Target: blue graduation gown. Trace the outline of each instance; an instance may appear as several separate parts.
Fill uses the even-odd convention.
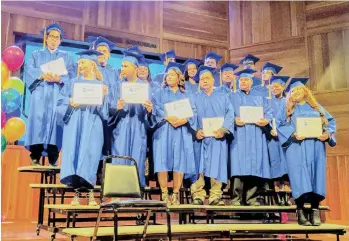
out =
[[[273,137],[275,136],[270,135],[270,137],[268,141],[268,146],[270,163],[271,169],[271,178],[279,178],[287,174],[288,173],[287,169],[286,158],[283,149],[279,140],[278,136]],[[281,106],[285,102],[285,98],[277,98],[273,97],[269,102],[271,106],[273,113],[273,118],[276,118],[278,112]]]
[[[214,74],[214,80],[215,78],[214,86],[216,87],[220,87],[221,86],[220,83],[220,72],[219,71],[215,71]]]
[[[99,70],[100,70],[103,76],[103,83],[107,86],[109,90],[113,88],[113,86],[115,86],[119,80],[119,71],[111,67],[112,66],[108,64],[104,66],[99,66]],[[111,154],[111,131],[109,127],[108,126],[108,120],[104,120],[103,123],[104,140],[104,144],[102,152],[102,159],[106,156]]]
[[[33,52],[31,57],[25,64],[24,69],[25,81],[27,86],[31,93],[30,100],[30,107],[24,146],[28,149],[31,145],[40,144],[47,144],[56,145],[60,151],[62,144],[62,126],[57,125],[56,110],[58,97],[63,85],[68,83],[74,74],[73,59],[69,53],[58,49],[52,53],[47,48],[39,50]],[[59,58],[63,58],[68,74],[61,77],[62,84],[56,83],[51,83],[38,79],[43,73],[40,68],[41,65],[57,59]]]
[[[154,168],[154,172],[173,171],[188,174],[196,174],[193,145],[193,134],[196,130],[196,109],[194,104],[187,93],[179,90],[175,93],[168,87],[165,88],[160,90],[155,93],[152,100],[153,106],[152,119],[155,126],[155,131],[153,135],[153,148]],[[179,127],[175,128],[168,122],[165,120],[166,114],[164,104],[174,101],[181,100],[189,97],[193,111],[194,116],[188,119],[188,123]]]
[[[103,127],[102,120],[107,119],[108,111],[107,101],[106,100],[102,106],[83,106],[75,108],[69,105],[69,100],[72,96],[73,84],[76,83],[103,84],[104,83],[97,80],[84,80],[83,78],[71,79],[71,83],[65,85],[60,94],[57,104],[57,120],[64,126],[63,137],[62,158],[60,178],[62,183],[70,186],[74,186],[78,185],[86,187],[92,187],[95,183],[97,170],[103,146]]]
[[[197,83],[193,84],[189,81],[185,81],[185,89],[187,93],[193,94],[199,91],[199,84]]]
[[[163,81],[163,77],[164,79],[165,72],[161,72],[161,73],[156,74],[152,80],[152,82],[154,82],[158,84],[158,86],[160,86],[161,88]]]
[[[227,83],[223,82],[222,86],[216,88],[223,93],[227,94],[232,92],[232,89],[230,89],[230,83]]]
[[[268,88],[270,87],[258,85],[257,86],[253,86],[253,88],[255,92],[255,94],[265,97],[268,97],[269,95],[269,90]]]
[[[266,127],[262,128],[254,124],[246,124],[243,126],[236,126],[234,134],[234,139],[230,146],[230,150],[231,176],[255,176],[263,178],[270,178],[270,169],[268,153],[268,149],[265,130],[270,131],[270,128]],[[236,117],[240,117],[240,106],[259,106],[263,107],[264,113],[264,118],[268,119],[271,124],[272,118],[272,110],[266,98],[258,95],[253,89],[247,94],[240,90],[231,93],[230,97],[234,107]]]
[[[207,137],[197,142],[198,146],[196,148],[199,152],[199,173],[203,173],[206,177],[214,178],[221,182],[226,183],[228,179],[227,175],[228,153],[228,142],[226,137],[219,139],[212,137]],[[197,92],[194,97],[198,115],[198,128],[202,130],[202,118],[224,117],[223,127],[233,133],[234,125],[234,109],[227,95],[215,89],[214,90],[209,97],[204,91]]]
[[[109,93],[109,117],[108,124],[112,129],[112,155],[129,156],[137,161],[139,175],[142,186],[145,186],[145,163],[147,147],[147,131],[149,127],[148,113],[145,107],[140,104],[125,104],[123,110],[117,111],[117,102],[120,98],[121,83],[127,81],[126,79],[122,79],[117,84]],[[128,161],[118,160],[113,160],[113,163],[128,164]],[[145,83],[147,82],[137,78],[137,83]],[[150,100],[152,91],[150,86],[149,91],[149,98]]]
[[[299,198],[303,194],[313,192],[325,198],[326,194],[326,148],[325,143],[315,138],[306,139],[302,141],[297,141],[293,136],[293,134],[296,130],[296,117],[318,117],[320,116],[319,112],[314,109],[307,103],[303,104],[304,105],[297,104],[291,117],[290,122],[287,122],[286,117],[286,104],[284,103],[279,110],[276,121],[277,125],[278,134],[280,142],[284,148],[289,176],[292,188],[292,194],[295,199]],[[323,111],[328,122],[328,124],[325,131],[330,133],[330,137],[327,141],[331,147],[336,146],[336,141],[334,135],[336,131],[336,121],[325,109],[320,106]]]

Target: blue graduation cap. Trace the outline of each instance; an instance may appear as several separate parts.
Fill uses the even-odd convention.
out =
[[[79,59],[88,59],[93,61],[97,63],[98,61],[98,56],[102,55],[103,54],[95,50],[86,50],[82,51],[75,54],[80,56]]]
[[[137,45],[133,45],[135,46],[132,46],[128,48],[127,47],[127,51],[141,53],[141,51]]]
[[[205,56],[203,60],[204,61],[207,59],[215,59],[217,64],[223,57],[220,55],[214,52],[208,52]]]
[[[98,46],[102,46],[101,45],[108,47],[109,51],[111,51],[116,45],[111,41],[101,36],[97,37],[92,36],[88,36],[88,42],[92,43],[91,44],[92,49],[96,50]]]
[[[189,64],[195,64],[197,68],[200,64],[200,61],[197,60],[192,58],[188,58],[184,63],[185,67],[187,68]]]
[[[273,64],[269,62],[268,62],[263,66],[262,71],[269,70],[273,72],[274,74],[278,74],[281,70],[283,67]]]
[[[287,92],[288,92],[292,89],[298,86],[305,86],[305,85],[308,81],[309,78],[305,77],[301,78],[292,78],[285,90]]]
[[[169,70],[174,69],[176,69],[180,71],[183,75],[185,69],[185,65],[179,63],[173,62],[169,62],[165,70],[166,74]]]
[[[270,84],[275,83],[279,83],[283,85],[285,85],[287,81],[290,77],[288,76],[272,76],[270,80]]]
[[[149,68],[149,64],[152,63],[144,57],[142,57],[138,62],[138,66],[144,66],[148,68]]]
[[[174,50],[170,50],[166,52],[161,54],[160,57],[160,58],[162,62],[166,61],[167,58],[176,58],[176,54],[175,54]]]
[[[60,26],[55,22],[53,22],[53,23],[47,26],[40,31],[41,34],[44,35],[48,33],[53,30],[55,30],[59,32],[61,36],[62,39],[65,35],[65,33],[62,27]]]
[[[144,56],[140,54],[135,52],[132,52],[125,50],[123,51],[122,51],[124,55],[123,60],[121,61],[126,61],[131,63],[137,66],[139,65],[139,61],[140,63],[144,57]]]
[[[197,82],[197,84],[200,80],[200,76],[205,73],[211,73],[214,78],[215,69],[216,68],[214,68],[207,66],[201,65],[203,66],[200,66],[196,74],[193,78],[193,80]]]
[[[249,54],[243,58],[240,62],[240,64],[246,64],[251,63],[256,64],[260,59],[257,57],[250,54]]]
[[[220,68],[220,69],[222,72],[227,71],[235,71],[239,66],[234,64],[228,63],[224,63]]]

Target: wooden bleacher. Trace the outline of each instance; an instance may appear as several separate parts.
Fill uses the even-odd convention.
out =
[[[335,234],[339,241],[339,236],[345,234],[347,227],[338,225],[327,224],[323,224],[320,226],[301,226],[297,224],[230,224],[189,224],[183,225],[175,224],[171,226],[172,237],[196,238],[201,237],[209,238],[228,237],[232,241],[235,235],[244,234],[306,234],[304,235],[326,233]],[[124,240],[137,239],[142,237],[143,227],[141,226],[118,226],[118,238]],[[63,228],[61,233],[70,237],[74,240],[75,238],[80,237],[88,238],[92,240],[94,230],[94,227],[89,228]],[[166,238],[167,232],[167,225],[153,225],[148,226],[147,235],[148,238]],[[108,237],[112,238],[114,234],[114,227],[99,227],[97,235],[98,238]]]

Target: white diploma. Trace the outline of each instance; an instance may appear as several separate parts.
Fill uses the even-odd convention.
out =
[[[74,83],[73,88],[73,96],[72,96],[74,103],[77,103],[81,105],[86,105],[99,106],[103,104],[103,84],[99,84],[79,83]]]
[[[216,131],[221,128],[222,128],[224,121],[224,117],[217,117],[213,118],[202,118],[203,130],[205,137],[208,137],[215,136],[214,131]]]
[[[323,133],[321,117],[297,117],[296,120],[296,132],[297,136],[308,138],[316,138],[320,137]]]
[[[245,123],[253,123],[253,124],[259,121],[260,121],[260,119],[264,118],[264,116],[263,107],[247,106],[240,106],[240,119]]]
[[[44,73],[51,73],[55,74],[59,76],[66,75],[68,74],[68,72],[65,65],[64,59],[62,57],[57,59],[41,65],[40,68]]]
[[[276,133],[277,133],[276,122],[275,118],[273,118],[272,121],[272,130]]]
[[[125,103],[144,104],[148,99],[149,101],[149,84],[147,83],[136,83],[122,82],[121,87],[121,99],[125,101]]]
[[[171,102],[164,104],[164,106],[166,113],[167,116],[174,116],[180,119],[189,118],[193,116],[194,115],[193,112],[190,102],[188,98],[187,98]]]

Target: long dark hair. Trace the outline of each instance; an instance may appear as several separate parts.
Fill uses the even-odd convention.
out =
[[[185,86],[184,77],[182,73],[177,69],[173,69],[177,75],[179,79],[179,84],[178,82],[179,89],[181,92],[185,92]],[[162,85],[161,87],[164,88],[168,87],[168,85],[166,81],[166,78],[168,74],[168,73],[167,71],[164,75]]]

